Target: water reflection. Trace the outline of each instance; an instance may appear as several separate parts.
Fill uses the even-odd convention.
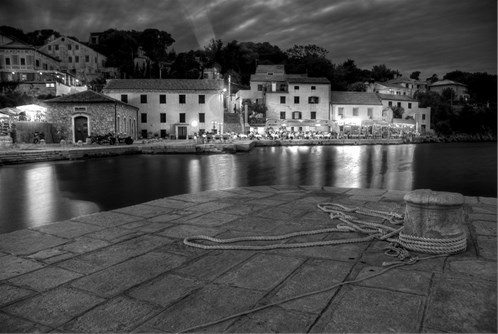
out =
[[[80,161],[45,163],[0,167],[0,207],[1,211],[0,232],[39,225],[48,222],[62,220],[102,210],[109,210],[178,194],[245,186],[275,185],[299,185],[377,188],[408,190],[419,188],[429,188],[435,190],[460,192],[466,195],[496,196],[496,144],[441,144],[374,146],[303,146],[257,148],[248,153],[223,155],[148,155],[126,156]]]

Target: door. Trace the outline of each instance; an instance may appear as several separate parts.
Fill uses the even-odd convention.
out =
[[[86,141],[86,139],[89,134],[88,133],[88,118],[84,116],[79,116],[74,118],[75,143],[76,141],[77,143],[80,139],[84,144]]]
[[[187,139],[187,127],[185,126],[178,126],[178,139]]]

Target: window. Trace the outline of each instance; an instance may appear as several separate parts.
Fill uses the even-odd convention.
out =
[[[294,98],[294,102],[295,104],[299,104],[300,102],[300,97],[299,96],[295,96]]]
[[[140,103],[145,104],[147,103],[147,95],[145,94],[141,94],[140,97]]]
[[[141,122],[143,123],[147,123],[147,114],[145,113],[141,113]]]
[[[160,94],[159,97],[159,103],[162,104],[166,104],[166,95],[164,94]]]
[[[296,111],[292,113],[292,119],[302,119],[302,113],[300,111]]]
[[[48,45],[48,50],[51,51],[52,47],[51,49],[51,45]]]
[[[179,122],[181,123],[185,123],[186,121],[186,114],[184,113],[180,113],[179,116]]]
[[[315,96],[310,96],[308,100],[309,104],[318,104],[319,102],[319,97]]]
[[[314,111],[312,111],[310,117],[310,119],[316,119],[316,112]]]
[[[14,65],[19,65],[19,56],[15,55],[12,56],[13,64]]]
[[[426,118],[426,114],[422,114],[422,120],[425,120]]]
[[[166,113],[160,113],[160,122],[162,123],[166,123]]]
[[[125,103],[128,103],[128,95],[126,94],[122,94],[121,97],[121,101]]]
[[[367,114],[369,118],[372,118],[373,116],[373,108],[369,108],[371,107],[367,108]]]
[[[59,50],[59,46],[57,43],[55,46],[55,50],[58,51]]]
[[[294,86],[294,90],[299,90],[299,86]]]
[[[20,61],[21,61],[21,65],[26,65],[25,58],[21,58]]]
[[[397,107],[401,107],[401,102],[397,102]]]
[[[75,56],[75,63],[79,63],[79,56]]]
[[[72,63],[72,58],[70,55],[68,58],[68,62],[71,63]]]
[[[359,108],[357,107],[353,107],[353,116],[358,116],[359,112]]]
[[[142,138],[146,138],[148,137],[148,133],[147,130],[141,130],[141,134]]]
[[[316,86],[311,86],[311,90],[316,90]]]
[[[179,97],[179,103],[181,104],[185,104],[186,102],[186,95],[182,94],[180,94]]]
[[[205,113],[199,113],[199,123],[205,123]]]
[[[36,67],[40,67],[40,62],[37,58],[37,60],[35,60],[35,65]]]
[[[161,129],[160,132],[160,134],[161,138],[165,138],[167,135],[167,133],[165,129]]]
[[[10,58],[6,57],[8,58],[5,58],[5,65],[10,65],[11,63]]]
[[[412,103],[408,103],[408,109],[411,109],[412,107]]]
[[[286,119],[286,112],[285,111],[281,111],[280,114],[280,119]]]
[[[340,116],[344,116],[344,107],[339,107],[338,110],[338,115]]]
[[[78,50],[79,50],[79,45],[75,45],[75,49]]]
[[[90,56],[89,55],[85,55],[85,62],[88,63],[90,62]]]
[[[70,44],[68,44],[67,47],[68,50],[72,50],[72,45]]]
[[[198,99],[198,103],[201,104],[205,104],[205,95],[199,95]]]
[[[257,87],[258,91],[262,91],[263,89],[263,85],[262,84],[258,84]]]
[[[280,96],[280,102],[281,104],[285,104],[286,102],[286,97],[284,96]]]
[[[390,100],[388,103],[388,106],[392,106],[393,104],[392,100],[391,102]]]

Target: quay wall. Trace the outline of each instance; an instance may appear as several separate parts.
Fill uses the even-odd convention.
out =
[[[318,139],[302,140],[239,140],[231,142],[213,142],[205,144],[201,144],[190,141],[166,141],[149,144],[146,143],[129,145],[117,145],[113,146],[107,145],[103,146],[85,145],[78,146],[74,145],[32,145],[27,148],[20,148],[12,147],[5,149],[0,149],[0,165],[8,165],[47,161],[75,160],[107,157],[120,155],[139,154],[212,154],[244,152],[249,152],[255,147],[281,146],[344,145],[396,145],[406,143],[403,139],[398,138],[394,139],[332,139],[322,140]]]

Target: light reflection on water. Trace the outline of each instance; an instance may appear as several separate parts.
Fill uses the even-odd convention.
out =
[[[347,187],[376,188],[407,190],[426,188],[442,191],[453,191],[473,196],[478,195],[496,197],[496,143],[486,144],[466,143],[462,144],[442,144],[371,146],[302,146],[257,148],[248,153],[220,155],[150,155],[124,156],[81,161],[42,163],[0,167],[0,233],[66,219],[103,210],[109,210],[178,194],[245,186],[274,185],[301,185]]]

